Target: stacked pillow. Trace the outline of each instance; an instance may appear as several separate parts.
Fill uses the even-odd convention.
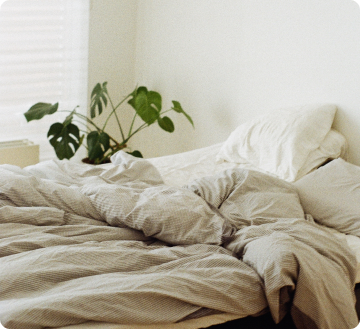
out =
[[[350,163],[342,159],[336,159],[300,179],[294,183],[299,195],[305,213],[311,214],[318,223],[335,229],[343,233],[351,234],[360,237],[360,167]]]
[[[295,181],[323,163],[329,158],[336,158],[345,154],[346,148],[346,140],[341,134],[331,129],[337,109],[335,105],[326,104],[322,105],[312,105],[280,109],[268,115],[258,117],[241,125],[233,131],[220,150],[217,156],[217,162],[225,161],[239,163],[249,163],[260,169],[290,182]]]
[[[301,169],[299,170],[295,180],[299,179],[326,162],[330,159],[336,159],[340,157],[346,159],[348,146],[347,142],[344,136],[335,130],[331,129],[322,142],[318,148],[310,153]]]

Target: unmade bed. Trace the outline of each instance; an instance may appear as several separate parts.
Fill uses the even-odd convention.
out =
[[[114,329],[151,328],[202,328],[246,317],[255,317],[269,313],[276,324],[289,315],[297,328],[354,328],[358,322],[355,306],[354,286],[360,279],[360,237],[359,213],[354,202],[359,196],[360,168],[340,158],[346,158],[346,142],[342,135],[330,128],[337,108],[328,105],[302,109],[304,124],[295,119],[300,112],[292,110],[283,125],[295,135],[289,146],[286,128],[275,136],[277,143],[263,137],[264,129],[253,129],[276,122],[277,129],[282,128],[276,116],[262,118],[234,132],[226,142],[180,154],[146,160],[135,158],[121,151],[113,156],[111,164],[95,166],[57,160],[44,162],[23,169],[8,165],[0,166],[0,321],[7,328],[110,328]],[[249,151],[251,147],[261,148],[261,142],[252,143],[250,138],[258,138],[272,144],[272,155],[266,148]],[[234,145],[245,132],[248,143],[244,146]],[[317,131],[306,144],[310,127]],[[247,155],[261,154],[260,159],[252,159]],[[277,163],[273,168],[270,159]]]

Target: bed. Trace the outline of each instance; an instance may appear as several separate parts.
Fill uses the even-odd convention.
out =
[[[359,323],[355,308],[354,286],[360,281],[360,230],[358,205],[360,168],[346,161],[347,145],[345,138],[332,128],[337,106],[324,104],[280,110],[269,116],[260,117],[238,127],[225,142],[179,154],[144,160],[133,157],[121,151],[113,155],[111,164],[95,166],[68,161],[52,160],[22,169],[9,165],[0,165],[0,322],[7,328],[43,328],[174,329],[217,328],[246,319],[270,315],[274,324],[290,320],[294,328],[353,328]]]

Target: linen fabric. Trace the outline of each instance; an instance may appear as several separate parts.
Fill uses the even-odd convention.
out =
[[[318,223],[335,229],[341,232],[354,235],[360,237],[360,167],[359,167],[339,158],[334,160],[302,178],[294,183],[299,195],[301,203],[306,213],[311,214]]]
[[[334,129],[331,129],[325,137],[318,148],[311,152],[302,167],[298,172],[295,181],[299,179],[312,171],[316,169],[321,165],[330,160],[340,158],[347,159],[348,145],[346,138],[340,133]]]
[[[297,178],[298,173],[305,163],[310,153],[318,148],[330,130],[332,125],[337,108],[336,105],[326,104],[324,105],[312,105],[290,108],[279,109],[268,115],[258,117],[241,125],[233,131],[225,142],[217,156],[217,161],[226,161],[239,163],[248,162],[264,171],[271,173],[287,181],[293,181]]]
[[[306,218],[296,190],[292,184],[269,175],[257,171],[238,168],[236,169],[229,169],[214,175],[200,178],[185,186],[214,206],[239,229],[245,226],[254,225],[276,221],[280,218]]]
[[[191,194],[199,201],[195,210],[194,203],[189,204],[190,211],[179,217],[171,217],[180,199],[166,198],[168,186],[162,183],[154,167],[149,162],[121,153],[117,157],[118,165],[103,167],[78,164],[67,161],[51,161],[23,169],[7,165],[0,166],[0,245],[0,322],[9,329],[22,328],[39,329],[45,327],[59,327],[91,322],[100,323],[104,322],[123,325],[173,323],[216,313],[235,314],[239,317],[254,316],[269,310],[277,323],[290,311],[298,328],[309,328],[307,319],[317,328],[349,328],[357,324],[353,291],[356,269],[355,257],[344,241],[336,238],[325,229],[302,218],[267,218],[263,221],[246,226],[229,236],[223,226],[233,228],[222,211],[186,187],[175,190],[184,192],[186,202]],[[155,208],[154,214],[138,211],[131,214],[131,204],[138,208],[150,201],[144,190],[164,188],[163,202],[161,215]],[[178,229],[183,230],[181,222],[195,240],[191,244],[187,235],[176,235]],[[185,243],[167,240],[171,224],[175,239],[185,239]],[[225,185],[235,191],[240,180],[236,179]],[[191,217],[192,212],[211,215],[205,218]],[[150,234],[145,233],[155,229],[164,219],[168,223]],[[218,223],[209,231],[203,226],[214,221]],[[235,176],[246,177],[246,173],[228,174],[223,178]],[[222,186],[215,187],[214,194],[222,195]],[[140,223],[140,227],[133,228],[134,223]],[[144,213],[152,219],[143,218]]]
[[[234,228],[227,219],[212,210],[205,200],[188,190],[177,187],[166,186],[162,181],[159,172],[145,160],[139,160],[121,151],[117,158],[121,157],[124,161],[117,171],[111,170],[101,174],[101,170],[90,167],[86,176],[79,171],[80,167],[67,163],[56,162],[65,169],[67,165],[71,170],[71,176],[54,182],[31,175],[32,169],[24,172],[15,167],[13,171],[0,168],[0,187],[3,193],[8,190],[7,197],[15,205],[19,207],[31,204],[31,209],[45,207],[59,218],[59,210],[79,216],[94,218],[105,222],[113,226],[128,227],[141,231],[147,236],[151,236],[172,244],[185,244],[206,243],[219,245],[234,233]],[[10,212],[20,212],[19,208],[8,207],[3,210],[3,215],[20,217]],[[9,180],[12,188],[7,188]]]

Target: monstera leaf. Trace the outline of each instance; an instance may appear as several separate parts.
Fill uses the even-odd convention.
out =
[[[51,144],[55,150],[56,154],[59,159],[70,159],[74,155],[81,145],[86,135],[87,137],[87,147],[88,157],[82,161],[95,164],[108,162],[112,155],[121,150],[129,150],[128,142],[133,136],[156,122],[162,130],[171,133],[175,131],[175,125],[171,118],[165,114],[171,111],[183,114],[194,127],[192,119],[183,109],[178,101],[172,101],[173,106],[170,109],[162,110],[162,98],[159,93],[148,89],[144,86],[136,87],[131,93],[126,95],[119,103],[114,103],[109,94],[107,88],[107,82],[96,84],[91,93],[89,111],[89,115],[76,111],[77,107],[72,111],[66,110],[59,111],[70,113],[66,118],[63,123],[54,123],[50,128],[48,132],[48,137]],[[39,102],[32,106],[28,111],[24,113],[27,121],[38,120],[45,116],[58,112],[59,103],[52,104],[44,102]],[[126,102],[134,109],[133,118],[129,126],[126,135],[122,125],[124,112],[116,111]],[[119,129],[120,141],[114,134],[112,129],[109,135],[105,132],[110,119],[113,115]],[[111,109],[101,126],[97,121],[92,119],[105,112],[104,109],[109,105]],[[77,125],[72,122],[73,118],[83,125],[84,135],[80,136],[80,131]],[[128,153],[137,157],[142,157],[142,154],[138,150]]]
[[[158,123],[161,128],[166,131],[171,133],[174,132],[175,129],[173,121],[168,117],[166,116],[161,118],[159,116],[158,121]]]
[[[132,152],[125,152],[135,157],[142,158],[143,158],[143,156],[140,151],[136,150]]]
[[[110,138],[108,134],[104,132],[92,131],[87,135],[88,155],[88,156],[90,160],[94,160],[98,159],[100,160],[104,157],[105,153],[109,150],[110,146]]]
[[[32,106],[24,115],[28,123],[29,122],[33,120],[39,120],[45,116],[45,115],[49,115],[54,113],[58,110],[59,103],[52,104],[39,102]]]
[[[134,90],[130,97],[132,97],[128,102],[135,110],[141,119],[149,125],[153,124],[158,118],[161,110],[162,104],[162,99],[160,94],[156,92],[152,91],[148,91],[147,88],[142,86]]]
[[[182,109],[181,104],[177,101],[172,101],[173,105],[172,109],[179,113],[181,113],[185,115],[185,116],[192,125],[194,128],[194,124],[192,118]]]
[[[99,116],[102,112],[104,107],[105,109],[107,105],[107,82],[104,82],[102,85],[99,83],[96,84],[92,91],[91,95],[90,114],[93,119],[96,115],[96,108],[98,108],[98,110]]]
[[[80,137],[80,133],[79,128],[75,125],[71,123],[71,118],[70,120],[68,116],[64,122],[65,123],[54,123],[50,128],[48,132],[48,138],[50,138],[50,143],[53,147],[55,151],[57,156],[60,160],[65,159],[70,159],[75,153],[81,144],[84,136]]]

